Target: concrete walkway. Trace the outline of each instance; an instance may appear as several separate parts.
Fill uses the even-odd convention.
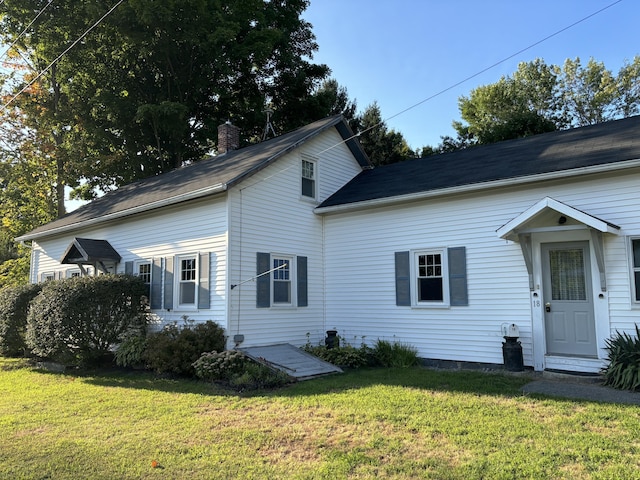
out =
[[[592,381],[584,382],[576,379],[558,378],[551,378],[547,379],[543,378],[532,382],[525,385],[522,389],[525,394],[530,393],[572,399],[576,399],[601,402],[624,404],[640,405],[640,392],[635,392],[623,391],[604,386],[600,383]]]

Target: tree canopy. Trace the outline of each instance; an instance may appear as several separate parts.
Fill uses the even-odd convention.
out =
[[[76,188],[82,183],[81,196],[90,197],[98,189],[106,190],[198,160],[215,147],[218,125],[229,119],[243,130],[245,138],[257,137],[265,124],[264,109],[269,104],[275,105],[274,126],[279,133],[295,128],[322,114],[313,95],[329,71],[328,66],[315,64],[309,61],[317,47],[309,24],[299,17],[308,4],[307,0],[266,1],[260,0],[130,0],[121,4],[73,48],[60,58],[35,85],[17,98],[13,105],[22,111],[25,125],[35,130],[55,146],[58,182]],[[52,62],[104,14],[112,3],[104,0],[5,0],[2,5],[2,43],[10,44],[17,40],[12,50],[13,59],[25,69],[4,85],[12,93]],[[43,12],[26,35],[19,36],[39,12]]]
[[[587,125],[630,116],[640,113],[640,57],[636,56],[631,62],[626,62],[616,75],[606,68],[604,64],[592,59],[584,66],[579,59],[567,59],[562,66],[544,64],[542,59],[520,63],[516,72],[509,76],[504,76],[495,83],[474,88],[469,95],[460,97],[458,103],[462,121],[453,121],[458,138],[443,137],[441,145],[435,148],[427,147],[422,151],[426,154],[448,151],[477,144],[486,144],[556,130]]]

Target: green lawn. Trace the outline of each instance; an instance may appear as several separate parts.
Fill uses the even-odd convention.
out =
[[[400,369],[366,369],[297,384],[277,391],[238,395],[200,382],[162,379],[139,373],[80,375],[49,373],[27,369],[22,361],[0,358],[0,479],[119,479],[156,478],[160,479],[421,478],[448,479],[581,478],[640,479],[640,411],[637,406],[615,405],[524,396],[519,392],[526,379],[495,374],[434,371],[422,368]]]

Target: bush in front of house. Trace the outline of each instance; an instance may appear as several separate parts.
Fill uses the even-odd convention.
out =
[[[14,357],[27,355],[28,349],[25,340],[27,321],[27,314],[31,300],[41,291],[42,286],[39,284],[26,285],[6,287],[0,290],[0,355]]]
[[[609,364],[603,371],[604,383],[615,388],[625,390],[640,391],[640,328],[635,324],[636,336],[634,337],[626,333],[616,332],[616,335],[612,338],[605,340]]]
[[[33,299],[27,317],[26,344],[35,356],[68,365],[88,366],[102,360],[110,354],[114,346],[120,343],[131,330],[145,330],[147,321],[146,288],[141,279],[132,276],[114,275],[101,275],[94,277],[76,277],[60,281],[53,281],[43,284],[41,293]]]
[[[227,344],[223,328],[213,321],[206,322],[180,327],[176,323],[165,326],[161,331],[151,333],[147,336],[145,353],[142,358],[147,366],[158,373],[167,373],[191,376],[195,375],[193,364],[204,352],[222,352]]]

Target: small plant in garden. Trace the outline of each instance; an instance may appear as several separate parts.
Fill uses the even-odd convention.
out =
[[[416,348],[410,345],[397,342],[392,343],[388,341],[378,339],[373,349],[373,355],[377,362],[384,367],[408,367],[416,365],[418,362],[418,357]]]
[[[378,340],[373,348],[367,345],[362,336],[362,341],[359,348],[350,345],[342,339],[339,347],[332,348],[328,348],[324,345],[313,346],[309,341],[301,348],[305,351],[333,364],[340,366],[354,368],[376,365],[387,367],[406,367],[413,366],[418,364],[418,357],[416,348],[410,345],[397,342],[392,343],[385,340]]]
[[[359,348],[354,347],[346,343],[341,337],[334,348],[329,348],[325,345],[319,345],[315,346],[311,344],[309,340],[301,348],[305,351],[326,361],[335,365],[352,368],[357,368],[366,366],[372,364],[371,349],[363,342]]]
[[[204,380],[211,381],[228,380],[235,375],[242,372],[246,362],[245,356],[242,352],[234,350],[227,350],[222,352],[209,352],[203,353],[197,361],[193,363],[196,376]]]
[[[238,390],[273,388],[287,384],[291,381],[286,374],[257,363],[247,357],[241,352],[233,350],[219,352],[208,352],[203,354],[193,365],[196,375],[206,381],[225,381],[230,386]]]
[[[134,367],[144,365],[144,355],[147,345],[146,335],[140,333],[127,336],[117,348],[114,355],[116,365],[124,367]]]
[[[637,336],[633,337],[625,332],[621,333],[617,332],[613,338],[605,340],[609,364],[603,371],[605,384],[619,389],[628,390],[640,391],[640,330],[638,325],[635,325],[636,335]]]

